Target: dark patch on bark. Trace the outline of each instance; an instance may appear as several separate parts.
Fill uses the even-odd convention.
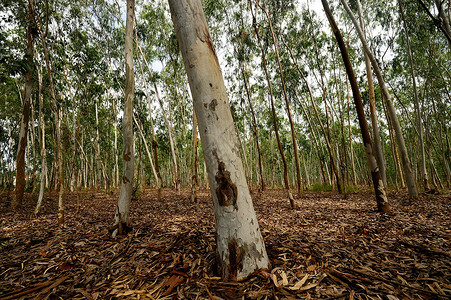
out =
[[[126,161],[130,161],[131,157],[130,158],[131,153],[129,151],[128,153],[124,153],[123,159]]]
[[[218,101],[215,99],[214,99],[210,102],[209,107],[209,108],[211,111],[215,111],[216,106],[218,105]]]
[[[238,271],[241,271],[243,267],[243,263],[242,263],[244,255],[244,251],[239,247],[235,239],[233,239],[229,242],[228,246],[229,256],[229,261],[228,270],[229,278],[232,282],[237,280],[237,275]]]
[[[196,66],[193,64],[189,64],[190,69],[191,68],[194,68]]]
[[[208,104],[206,103],[204,103],[204,108],[208,109],[206,108],[208,108]]]
[[[213,87],[212,83],[209,83],[209,86],[212,87]]]
[[[126,184],[130,182],[130,180],[125,176],[123,176],[122,179],[123,183]]]
[[[216,193],[218,200],[220,206],[228,206],[233,205],[236,210],[238,210],[237,203],[237,199],[238,193],[236,185],[231,181],[230,176],[230,172],[226,170],[225,162],[220,161],[218,167],[218,171],[215,177],[215,179],[218,185],[216,189]]]

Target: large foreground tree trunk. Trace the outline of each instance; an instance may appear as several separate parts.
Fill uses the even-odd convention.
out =
[[[169,0],[172,18],[181,50],[193,98],[205,158],[208,171],[215,215],[217,242],[217,254],[220,272],[224,280],[240,280],[245,278],[257,269],[268,268],[269,263],[263,240],[256,217],[246,180],[244,171],[238,148],[230,106],[219,64],[208,29],[200,0]]]
[[[34,20],[32,4],[29,2],[29,13],[27,33],[27,48],[26,52],[27,62],[29,70],[25,75],[25,85],[24,92],[22,116],[20,124],[19,138],[16,162],[16,176],[15,197],[12,203],[12,207],[16,208],[22,204],[25,188],[26,181],[25,180],[25,152],[27,145],[27,135],[30,112],[30,108],[33,85],[33,77],[34,65],[33,61],[34,53],[34,49],[33,42],[34,38],[32,33]]]
[[[372,144],[365,116],[361,98],[354,72],[352,68],[347,49],[345,45],[341,34],[330,10],[327,0],[322,0],[322,3],[332,29],[338,43],[352,90],[357,113],[360,127],[369,169],[370,169],[372,180],[375,192],[378,210],[380,212],[390,212],[390,206],[387,199],[384,186],[378,166],[373,151]]]
[[[134,165],[133,109],[134,91],[134,78],[133,55],[133,36],[134,16],[135,0],[127,0],[126,32],[125,43],[126,76],[125,97],[125,101],[123,121],[123,175],[121,179],[121,185],[117,208],[116,207],[115,224],[117,227],[113,233],[113,237],[117,234],[121,235],[126,233],[130,228],[129,214],[130,212],[130,205],[133,189]]]

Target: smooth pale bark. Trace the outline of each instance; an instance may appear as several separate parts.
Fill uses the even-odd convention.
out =
[[[12,202],[12,208],[16,208],[22,205],[26,183],[25,176],[25,153],[27,146],[27,137],[30,112],[31,99],[33,86],[33,77],[34,65],[33,61],[34,53],[34,48],[33,44],[34,38],[32,31],[33,31],[33,20],[34,20],[32,4],[29,1],[28,17],[27,40],[27,48],[26,52],[27,62],[29,70],[25,75],[25,82],[22,113],[19,132],[19,138],[16,161],[16,177],[15,196]]]
[[[113,236],[126,234],[130,229],[130,222],[129,218],[130,210],[130,204],[133,191],[134,163],[134,146],[133,123],[134,80],[133,51],[133,32],[135,4],[135,0],[127,0],[126,28],[125,45],[125,63],[126,75],[124,112],[122,125],[123,129],[123,172],[121,180],[121,185],[115,217],[115,228],[112,234]]]
[[[63,163],[62,148],[61,125],[61,117],[62,119],[61,111],[61,107],[55,112],[56,118],[55,122],[56,126],[56,130],[58,161],[58,184],[59,188],[58,205],[58,224],[63,224],[64,222],[65,209],[64,206],[64,200],[63,196],[64,192],[64,174]]]
[[[198,127],[197,117],[193,106],[193,115],[192,113],[193,122],[192,126],[193,126],[192,132],[193,146],[193,154],[192,171],[191,192],[191,200],[197,204],[198,176],[197,166],[198,160]]]
[[[322,0],[323,7],[328,19],[333,32],[336,38],[350,83],[358,118],[368,164],[369,170],[371,174],[373,185],[375,191],[377,206],[379,212],[390,212],[390,206],[387,199],[384,185],[382,181],[380,172],[373,152],[372,143],[369,132],[361,98],[354,72],[350,61],[347,49],[345,45],[341,34],[330,10],[327,0]]]
[[[253,22],[254,31],[256,35],[262,55],[262,64],[265,74],[268,85],[269,98],[271,114],[274,127],[274,131],[276,138],[280,155],[282,160],[283,166],[283,170],[282,181],[290,203],[291,208],[295,208],[295,204],[294,199],[291,193],[288,178],[288,169],[286,160],[281,143],[277,122],[277,118],[274,103],[271,80],[267,67],[265,50],[262,43],[258,29],[256,20],[252,6],[251,0],[249,1]]]
[[[378,121],[375,100],[375,96],[373,79],[370,60],[366,52],[363,51],[364,55],[365,63],[368,85],[368,90],[370,106],[370,111],[372,127],[373,135],[373,147],[376,155],[377,161],[383,182],[385,187],[387,186],[386,169],[386,163],[381,141]],[[362,10],[361,4],[359,0],[357,0],[358,11],[360,22],[361,27],[364,34],[365,34],[365,25]]]
[[[41,132],[40,136],[41,138],[41,164],[40,183],[40,187],[38,199],[35,210],[35,214],[38,214],[41,208],[44,192],[45,186],[45,182],[47,171],[46,153],[45,142],[45,123],[43,114],[42,110],[43,106],[42,80],[42,65],[38,71],[39,93],[39,121]]]
[[[227,94],[217,58],[205,19],[200,0],[169,0],[172,18],[175,28],[190,86],[202,142],[202,147],[207,166],[215,216],[216,228],[217,254],[220,273],[224,280],[240,280],[245,278],[257,269],[268,268],[269,264],[268,258],[251,199],[239,151],[231,112]]]
[[[410,161],[399,121],[398,120],[395,109],[391,100],[391,97],[385,84],[382,73],[376,60],[366,41],[365,37],[355,17],[349,7],[346,0],[340,0],[351,19],[356,29],[364,49],[370,60],[379,83],[381,90],[386,102],[388,111],[391,118],[401,156],[401,159],[409,195],[411,199],[418,199],[418,192],[416,186],[416,181],[414,173],[411,166]]]
[[[415,73],[414,68],[414,63],[413,56],[410,45],[410,39],[407,25],[402,5],[400,0],[398,0],[399,9],[406,37],[407,50],[409,59],[410,70],[412,78],[413,89],[414,93],[414,104],[417,117],[417,123],[418,141],[420,149],[421,157],[421,174],[423,178],[423,184],[424,190],[429,190],[428,175],[426,167],[426,160],[424,143],[423,138],[422,114],[420,109],[418,93],[416,83]]]

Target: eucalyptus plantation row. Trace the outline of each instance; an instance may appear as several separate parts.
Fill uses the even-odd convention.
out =
[[[220,67],[223,73],[237,139],[237,149],[242,160],[248,186],[264,191],[267,187],[283,187],[292,208],[305,189],[330,187],[343,194],[357,185],[368,184],[385,195],[385,188],[408,188],[410,197],[417,198],[418,192],[450,188],[451,54],[449,39],[449,1],[400,0],[387,3],[381,1],[323,2],[330,7],[327,18],[319,1],[203,1],[203,7]],[[0,184],[2,189],[14,190],[13,206],[20,206],[25,192],[37,194],[37,214],[45,193],[55,191],[59,192],[60,222],[64,219],[64,193],[94,188],[109,191],[127,183],[133,194],[147,188],[192,188],[194,201],[197,187],[209,185],[203,141],[197,139],[197,122],[183,60],[167,1],[146,1],[137,3],[130,33],[132,69],[126,68],[125,49],[126,40],[125,7],[122,3],[99,1],[20,1],[2,0],[2,22],[0,34],[1,52]],[[134,71],[134,100],[126,100],[126,69]],[[122,151],[126,138],[133,151]],[[126,122],[133,130],[123,135]],[[355,82],[350,78],[348,64],[355,75]],[[356,92],[360,92],[361,108],[356,101]],[[376,170],[380,179],[371,177]],[[130,176],[122,175],[126,167]],[[350,61],[344,61],[343,50]]]

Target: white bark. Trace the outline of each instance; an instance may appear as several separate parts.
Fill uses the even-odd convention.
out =
[[[117,229],[113,233],[113,237],[117,234],[124,234],[130,226],[129,216],[130,210],[130,205],[132,194],[134,171],[134,157],[133,114],[134,86],[133,48],[133,33],[135,0],[127,0],[126,32],[125,43],[125,59],[126,77],[125,98],[125,102],[123,120],[123,174],[121,180],[121,186],[116,213],[115,225],[117,225]]]
[[[222,75],[205,19],[200,0],[169,0],[173,22],[175,27],[179,44],[181,49],[195,107],[204,155],[208,171],[216,224],[218,262],[222,277],[226,280],[241,280],[259,268],[268,268],[269,262],[261,233],[258,224],[247,184],[243,167],[239,154],[234,124]]]

